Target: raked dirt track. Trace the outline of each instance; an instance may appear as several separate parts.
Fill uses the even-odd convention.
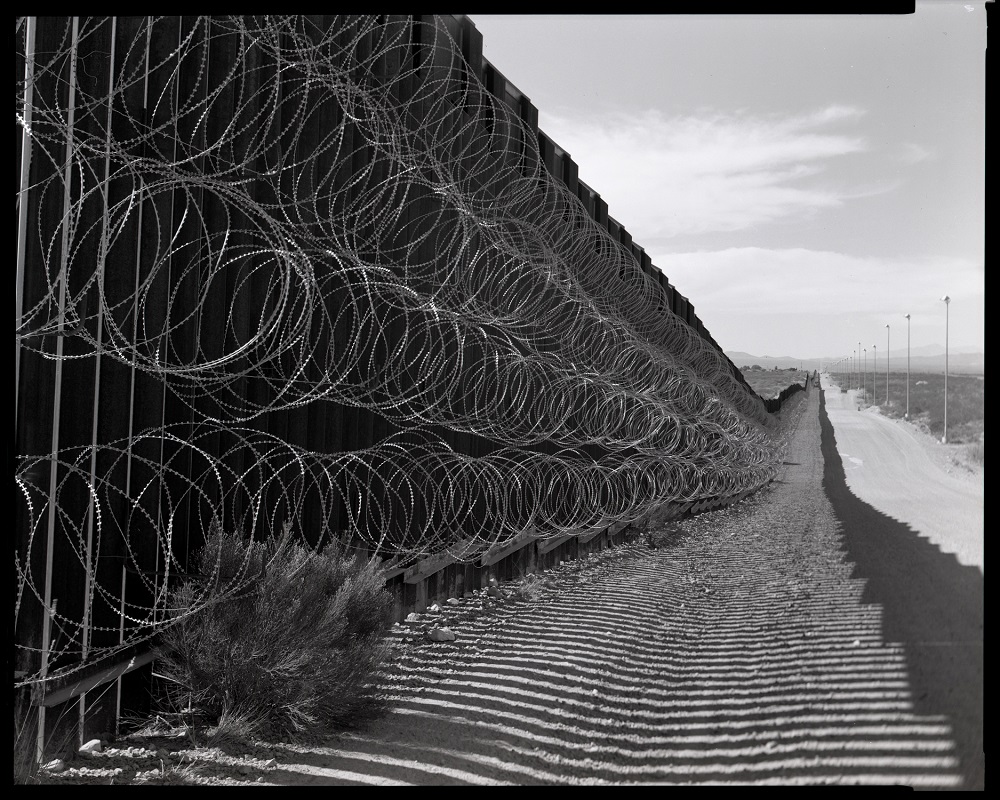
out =
[[[983,478],[954,476],[901,426],[855,408],[837,387],[798,395],[794,429],[781,475],[768,489],[741,503],[656,532],[656,549],[641,542],[554,570],[553,585],[538,597],[492,603],[470,598],[442,612],[458,640],[432,644],[418,635],[432,615],[398,630],[398,663],[384,683],[394,699],[392,713],[363,731],[346,734],[322,747],[276,747],[278,765],[263,781],[271,785],[612,784],[897,784],[929,789],[983,789]]]

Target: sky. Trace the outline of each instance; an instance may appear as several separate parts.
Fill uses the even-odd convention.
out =
[[[840,358],[858,346],[885,346],[905,356],[908,312],[912,348],[948,344],[950,351],[984,351],[985,281],[985,108],[986,2],[918,0],[913,14],[711,15],[467,15],[483,35],[483,55],[538,108],[539,128],[577,162],[580,179],[600,194],[615,217],[695,308],[704,325],[724,350],[803,358]]]

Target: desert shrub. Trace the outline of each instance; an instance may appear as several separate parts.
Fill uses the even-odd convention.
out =
[[[948,374],[948,443],[975,443],[984,429],[985,409],[985,379],[981,376],[957,374]],[[933,437],[940,439],[944,432],[944,374],[915,373],[910,375],[909,388],[909,407],[911,418],[920,428]],[[886,403],[886,390],[884,378],[876,382],[877,392],[876,401],[884,415],[894,418],[904,417],[906,410],[907,382],[906,373],[891,371],[889,390],[890,402]]]
[[[765,400],[778,397],[783,391],[796,384],[802,387],[804,379],[796,380],[790,377],[788,371],[784,370],[776,371],[766,371],[744,373],[748,386],[760,397]]]
[[[236,719],[246,735],[298,740],[318,737],[378,713],[384,707],[373,681],[389,650],[385,635],[392,623],[392,595],[386,590],[384,575],[375,562],[345,554],[337,543],[316,551],[291,541],[287,534],[277,546],[214,530],[196,557],[196,571],[221,587],[207,593],[204,582],[188,581],[171,594],[174,622],[164,633],[158,669],[169,679],[175,706],[190,708],[230,729]]]
[[[537,574],[531,573],[524,576],[515,587],[513,595],[515,599],[521,600],[532,601],[539,599],[544,593],[545,586],[544,579]]]
[[[35,717],[28,698],[27,689],[15,690],[14,713],[13,772],[13,785],[24,785],[35,781],[39,766],[36,754]]]
[[[984,467],[984,441],[980,441],[967,446],[967,456],[970,461]]]
[[[38,707],[31,702],[32,691],[30,687],[24,686],[14,689],[13,781],[15,785],[36,784],[43,782],[44,774],[40,769],[39,756],[44,761],[58,757],[66,759],[75,750],[76,729],[75,718],[78,706],[74,703],[67,704],[55,717],[49,716],[42,744],[42,753],[38,753]]]
[[[652,531],[660,528],[672,521],[678,516],[678,509],[676,504],[665,503],[652,511],[648,519],[648,530]]]

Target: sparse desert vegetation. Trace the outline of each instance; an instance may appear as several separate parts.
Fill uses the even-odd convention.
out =
[[[982,464],[982,448],[984,429],[984,376],[949,374],[947,383],[948,395],[947,415],[948,427],[947,439],[951,443],[979,444],[978,459]],[[943,373],[911,373],[909,377],[909,408],[912,421],[935,437],[940,438],[944,432],[944,400],[945,382]],[[888,403],[886,399],[886,374],[882,372],[874,377],[874,400],[872,394],[872,375],[868,377],[866,394],[867,404],[876,404],[882,414],[894,418],[901,418],[906,414],[907,377],[905,372],[889,372]]]
[[[205,582],[189,580],[170,597],[177,622],[166,630],[156,672],[165,676],[169,705],[176,714],[199,715],[217,726],[249,737],[268,736],[292,740],[320,736],[378,713],[384,705],[371,681],[389,652],[385,637],[392,625],[392,598],[385,587],[385,578],[376,563],[345,555],[335,543],[315,552],[286,536],[280,543],[262,542],[215,530],[196,559],[198,572],[215,580],[229,578],[245,587],[237,594],[204,601]]]
[[[783,391],[793,384],[802,384],[807,378],[808,373],[804,370],[755,370],[751,369],[742,371],[743,376],[754,391],[765,400],[777,397]]]
[[[968,453],[971,460],[983,464],[984,406],[985,376],[977,375],[948,374],[948,442],[953,443],[967,443],[975,447]],[[909,373],[909,404],[911,421],[936,438],[941,438],[944,432],[944,373]],[[907,373],[894,371],[889,373],[888,390],[888,403],[886,399],[886,376],[884,372],[868,376],[866,396],[868,406],[875,402],[883,414],[892,418],[902,418],[906,412]],[[793,383],[804,383],[809,373],[797,370],[751,370],[741,372],[751,387],[763,399],[773,398]],[[845,387],[844,376],[838,373],[835,377]]]
[[[966,457],[970,462],[984,467],[984,441],[980,440],[978,442],[968,445],[966,449]]]

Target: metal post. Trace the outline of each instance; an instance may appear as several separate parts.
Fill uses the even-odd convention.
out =
[[[52,423],[52,456],[49,473],[49,496],[46,541],[46,557],[44,589],[40,677],[43,683],[47,679],[50,656],[52,620],[55,610],[52,596],[53,570],[53,555],[57,512],[55,503],[58,474],[58,458],[62,392],[63,348],[68,290],[72,195],[72,170],[75,151],[74,132],[75,114],[76,67],[79,31],[79,17],[73,17],[68,82],[68,100],[63,172],[63,209],[61,265],[57,278],[59,284],[57,328],[58,333],[55,350],[54,393]],[[44,756],[45,706],[39,706],[37,745],[39,760]]]
[[[119,646],[123,645],[124,640],[125,608],[126,576],[127,572],[126,567],[126,563],[123,559],[121,578],[120,613],[119,630]],[[116,683],[115,733],[116,737],[120,734],[122,682],[122,677],[118,676]]]
[[[886,405],[889,406],[889,379],[890,341],[890,326],[887,322],[886,326],[887,332],[886,364]]]
[[[23,291],[26,243],[29,232],[27,228],[28,194],[32,148],[31,126],[33,121],[34,57],[36,18],[28,16],[25,22],[25,85],[19,189],[17,203],[18,212],[15,290],[15,329],[20,330],[23,305]],[[19,371],[21,348],[19,342],[15,349],[15,385],[13,394],[15,405],[14,421],[16,432],[18,423]]]
[[[83,623],[82,628],[82,660],[87,661],[91,642],[91,619],[94,589],[93,572],[97,569],[94,565],[93,546],[96,506],[95,493],[91,493],[87,519],[87,536]],[[107,138],[105,144],[103,191],[107,197],[110,171],[111,133],[115,75],[114,66],[117,19],[112,17],[110,21],[111,33],[108,86],[108,105],[106,119]],[[92,405],[91,451],[89,481],[92,487],[96,486],[98,438],[98,425],[100,414],[101,359],[97,358],[95,365],[95,381]],[[107,207],[104,208],[97,267],[101,285],[104,285],[104,271],[108,248],[108,232],[109,220]],[[82,693],[79,702],[79,713],[81,740],[86,727],[87,693]],[[103,337],[103,302],[98,307],[97,324],[97,348],[100,352]]]
[[[910,369],[910,322],[911,316],[908,312],[905,316],[907,320],[907,359],[906,382],[906,408],[905,419],[909,420],[909,391]]]
[[[946,295],[942,299],[946,305],[946,358],[945,375],[944,398],[944,427],[942,443],[947,443],[947,412],[948,390],[948,353],[949,347],[948,336],[949,320],[948,320],[950,301],[950,297]]]

